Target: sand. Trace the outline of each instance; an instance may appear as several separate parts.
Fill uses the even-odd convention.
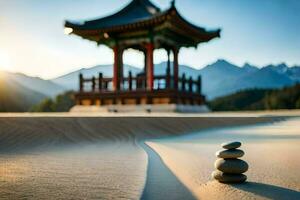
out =
[[[217,199],[225,195],[227,199],[234,197],[261,197],[257,191],[277,191],[278,195],[287,194],[293,197],[299,195],[299,166],[295,160],[300,159],[295,152],[299,151],[299,136],[295,127],[293,131],[284,132],[296,125],[294,121],[285,115],[265,113],[236,114],[231,113],[196,115],[164,114],[154,114],[148,115],[140,114],[99,116],[86,114],[72,115],[64,113],[54,114],[10,114],[0,114],[0,199],[173,199]],[[245,188],[238,186],[226,186],[218,184],[210,179],[214,159],[214,153],[218,148],[219,143],[236,138],[241,137],[245,143],[244,148],[246,155],[245,159],[249,162],[251,169],[248,174],[251,181]],[[261,160],[256,161],[255,156],[260,149],[264,150]],[[288,147],[277,155],[273,153],[279,146]],[[240,127],[246,125],[256,130],[250,132]],[[292,120],[284,123],[289,123],[285,129],[281,122],[287,119]],[[266,162],[265,158],[271,153],[272,159]],[[259,128],[255,128],[257,124],[263,124]],[[271,171],[270,176],[263,171]],[[237,130],[229,128],[238,126]],[[282,177],[289,177],[283,181]],[[269,134],[264,134],[267,129]],[[271,131],[270,127],[276,128]],[[272,126],[267,125],[274,122]]]
[[[102,144],[100,143],[96,145],[86,145],[81,147],[60,149],[42,152],[35,151],[15,154],[0,155],[0,199],[139,199],[144,187],[147,162],[145,152],[136,146],[124,143],[110,143]]]
[[[176,138],[152,141],[146,143],[159,154],[164,163],[172,172],[194,196],[199,199],[300,199],[300,132],[300,120],[299,118],[273,124],[256,126],[212,130]],[[242,148],[247,154],[242,158],[249,163],[250,168],[247,173],[248,179],[248,183],[240,185],[229,185],[221,184],[211,179],[210,174],[214,169],[213,164],[216,159],[214,153],[220,149],[220,143],[230,140],[238,140],[243,142]]]

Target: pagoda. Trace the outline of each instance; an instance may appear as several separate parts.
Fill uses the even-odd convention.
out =
[[[81,74],[79,75],[80,83],[79,90],[75,95],[77,105],[84,106],[114,106],[114,111],[118,111],[117,108],[125,107],[129,105],[137,107],[138,106],[145,108],[149,111],[156,106],[163,106],[172,105],[178,108],[189,108],[189,110],[195,110],[205,104],[205,97],[201,91],[201,79],[200,75],[195,81],[192,77],[187,77],[186,74],[179,75],[178,55],[182,47],[197,47],[199,43],[207,42],[215,38],[220,37],[220,30],[208,31],[201,27],[192,24],[182,17],[176,8],[175,1],[172,1],[170,8],[166,10],[162,10],[148,0],[132,0],[128,5],[115,14],[103,18],[81,22],[77,22],[65,21],[65,31],[69,34],[74,34],[88,40],[96,42],[99,45],[105,45],[112,49],[114,57],[113,72],[113,77],[105,77],[100,73],[93,77],[85,77]],[[143,52],[145,59],[145,64],[143,72],[135,76],[130,72],[126,76],[123,72],[123,52],[130,48]],[[164,75],[154,75],[154,62],[153,53],[155,49],[165,49],[168,56],[166,70]],[[173,62],[170,61],[170,54],[173,53]]]

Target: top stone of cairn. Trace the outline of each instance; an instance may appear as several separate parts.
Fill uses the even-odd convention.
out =
[[[222,143],[222,147],[225,149],[235,149],[240,147],[241,146],[241,142],[231,142],[227,143]]]

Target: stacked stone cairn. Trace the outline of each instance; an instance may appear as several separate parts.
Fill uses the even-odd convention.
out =
[[[247,177],[247,176],[242,173],[245,173],[248,169],[248,164],[244,161],[237,158],[240,158],[245,155],[243,150],[237,149],[241,146],[241,142],[230,142],[228,143],[223,143],[222,146],[225,150],[222,150],[215,153],[218,158],[215,163],[215,167],[216,169],[217,170],[212,173],[213,178],[217,180],[222,183],[242,183],[246,181]]]

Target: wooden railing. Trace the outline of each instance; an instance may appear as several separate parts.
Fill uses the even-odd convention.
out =
[[[187,78],[184,73],[178,80],[178,88],[175,88],[174,80],[174,76],[168,75],[164,75],[154,76],[154,90],[176,89],[176,90],[188,92],[201,94],[201,76],[198,76],[198,80],[195,80],[191,77]],[[80,92],[104,92],[113,91],[113,79],[104,77],[102,73],[99,73],[98,77],[84,78],[81,73],[79,77],[80,81]],[[121,84],[120,91],[131,91],[146,90],[146,75],[137,75],[135,78],[130,71],[128,77],[121,78]],[[89,89],[86,88],[89,84]]]

